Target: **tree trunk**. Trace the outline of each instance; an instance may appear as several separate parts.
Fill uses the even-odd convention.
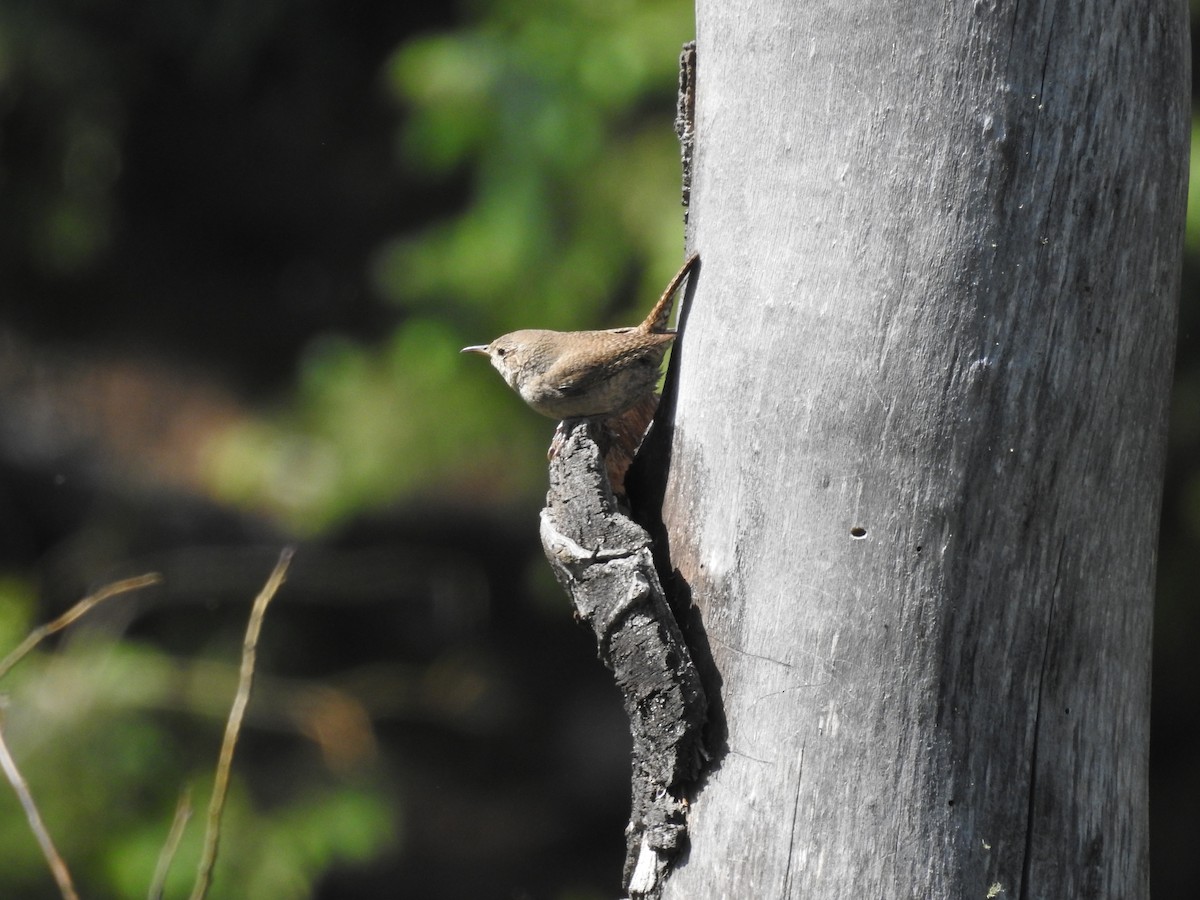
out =
[[[690,805],[691,856],[666,884],[666,898],[1147,897],[1147,776],[1151,599],[1182,241],[1188,138],[1188,8],[1178,0],[798,4],[787,0],[699,0],[696,140],[689,241],[703,259],[675,360],[675,412],[664,519],[678,589],[690,592],[697,611],[685,629],[709,694],[711,769]]]

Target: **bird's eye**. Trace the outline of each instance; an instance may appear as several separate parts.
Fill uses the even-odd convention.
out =
[[[496,347],[496,353],[498,357],[504,357],[508,352],[506,348],[502,347]]]

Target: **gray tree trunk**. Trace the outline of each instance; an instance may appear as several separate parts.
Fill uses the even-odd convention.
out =
[[[795,3],[791,0],[698,0],[696,140],[689,239],[703,260],[677,354],[677,391],[665,514],[671,564],[698,610],[685,629],[713,705],[714,763],[690,805],[691,856],[666,884],[666,898],[1135,898],[1148,896],[1147,775],[1151,601],[1184,215],[1188,129],[1188,7],[1179,0],[1010,0]]]

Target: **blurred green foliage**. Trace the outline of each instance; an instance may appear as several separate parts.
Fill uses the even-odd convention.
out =
[[[364,509],[420,494],[459,497],[464,502],[505,502],[540,491],[551,425],[523,407],[482,359],[459,357],[458,349],[524,326],[565,329],[632,324],[654,300],[682,257],[679,147],[672,128],[679,45],[691,34],[691,7],[681,0],[595,4],[581,0],[471,3],[469,22],[452,32],[423,35],[398,47],[381,76],[406,116],[397,140],[398,161],[417,179],[466,179],[470,191],[462,209],[413,233],[399,235],[377,251],[371,268],[377,290],[404,311],[397,331],[373,347],[330,336],[313,343],[304,361],[294,399],[274,416],[235,432],[212,456],[211,476],[219,496],[282,516],[295,529],[318,530]]]
[[[379,72],[379,87],[401,113],[394,158],[410,183],[448,186],[463,197],[458,209],[377,246],[367,266],[375,294],[396,310],[396,329],[368,344],[331,332],[311,341],[299,366],[296,383],[277,403],[209,448],[208,470],[215,495],[312,534],[370,509],[436,494],[440,503],[505,503],[541,492],[551,424],[526,409],[483,360],[457,351],[518,327],[574,328],[629,324],[642,317],[682,258],[679,150],[672,126],[679,45],[692,34],[692,8],[685,0],[622,0],[600,5],[580,0],[476,0],[462,3],[462,27],[403,41]],[[236,648],[226,644],[186,658],[80,624],[49,652],[34,653],[8,677],[5,734],[84,897],[144,896],[181,790],[195,784],[194,815],[167,884],[167,896],[184,896],[194,871],[223,719],[233,695]],[[120,230],[121,168],[130,164],[125,104],[144,80],[161,77],[154,60],[185,59],[180,80],[216,81],[253,65],[258,39],[283,21],[288,3],[214,16],[190,0],[157,4],[113,21],[98,13],[103,2],[0,5],[0,113],[12,90],[42,92],[45,107],[68,112],[24,125],[43,172],[5,184],[7,245],[53,282],[103,268],[112,236]],[[289,747],[316,762],[278,761],[299,777],[255,777],[249,753],[238,758],[211,897],[311,897],[322,874],[340,862],[364,861],[398,845],[398,801],[371,765],[349,773],[321,764],[316,749],[292,732]],[[52,897],[51,876],[11,792],[0,790],[0,897]],[[32,628],[36,598],[28,580],[0,582],[0,654]],[[124,27],[117,41],[144,41],[151,49],[125,59],[108,35],[92,44],[91,25]],[[265,730],[252,702],[248,731]],[[260,693],[271,664],[260,660]]]
[[[83,897],[144,897],[151,882],[181,789],[195,784],[192,818],[167,883],[167,896],[186,896],[195,874],[205,823],[205,807],[220,742],[221,724],[233,699],[237,661],[179,659],[151,646],[128,640],[115,641],[81,623],[73,627],[56,653],[35,652],[22,661],[1,686],[5,691],[4,733],[58,849],[70,867]],[[210,898],[302,898],[311,896],[317,880],[332,864],[369,859],[396,841],[396,805],[368,775],[311,777],[296,784],[288,796],[270,803],[255,797],[236,769],[223,824],[223,842]],[[28,898],[53,895],[49,871],[14,795],[7,787],[0,794],[0,843],[4,848],[0,896]],[[0,582],[0,655],[19,643],[32,627],[33,591],[18,579]],[[180,722],[202,722],[198,730]]]
[[[1169,434],[1172,456],[1190,460],[1192,464],[1179,467],[1184,482],[1180,485],[1178,500],[1190,544],[1200,544],[1200,468],[1194,465],[1196,447],[1200,447],[1200,367],[1195,364],[1195,356],[1186,350],[1196,342],[1197,306],[1194,294],[1195,286],[1190,278],[1200,260],[1200,121],[1193,115],[1185,241],[1185,272],[1180,323],[1180,351],[1178,355],[1172,392],[1172,414]],[[1188,585],[1187,603],[1194,604],[1194,585]],[[1168,597],[1176,595],[1168,581],[1164,586]],[[1163,561],[1170,567],[1172,561],[1169,557]]]
[[[24,221],[25,229],[15,236],[27,258],[42,271],[65,276],[75,275],[100,259],[109,248],[116,202],[114,190],[120,172],[121,110],[114,88],[114,75],[103,52],[89,42],[87,32],[70,19],[31,2],[0,3],[0,111],[4,110],[15,84],[37,91],[50,106],[69,96],[67,115],[40,123],[43,130],[36,138],[45,151],[40,163],[42,170],[56,173],[57,177],[4,185],[7,203],[6,216]]]

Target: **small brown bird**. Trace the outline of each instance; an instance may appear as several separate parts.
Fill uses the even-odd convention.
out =
[[[682,265],[647,318],[638,326],[604,330],[567,332],[531,329],[516,331],[497,338],[489,344],[463,348],[463,352],[484,353],[506,381],[535,411],[555,419],[612,416],[623,412],[654,393],[665,351],[677,335],[666,327],[674,295],[699,259],[695,253]]]

